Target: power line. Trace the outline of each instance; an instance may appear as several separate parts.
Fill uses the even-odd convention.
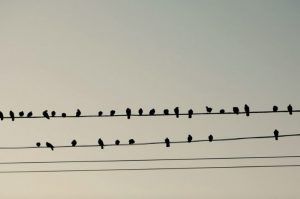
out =
[[[199,170],[220,169],[240,169],[261,168],[285,168],[296,167],[300,167],[300,164],[290,164],[288,165],[250,165],[230,166],[222,166],[202,167],[168,167],[148,168],[129,168],[109,169],[73,169],[67,170],[69,169],[61,170],[18,170],[0,171],[0,174],[24,173],[60,173],[81,172],[111,172],[132,171],[152,171],[173,170]]]
[[[190,143],[209,142],[224,142],[228,141],[247,140],[268,139],[273,139],[276,137],[272,136],[252,136],[250,137],[242,137],[222,138],[216,138],[211,141],[207,139],[203,139],[193,140]],[[105,144],[102,146],[107,147],[130,146],[132,146],[151,145],[164,144],[166,143],[162,141],[158,142],[144,142],[132,144],[124,143],[120,143],[119,145],[113,144]],[[47,148],[49,147],[43,146],[38,147],[30,146],[13,146],[11,147],[0,147],[0,150],[9,150],[30,149],[34,149]],[[54,148],[84,148],[97,147],[101,147],[98,145],[94,144],[92,145],[78,145],[74,146],[68,145],[64,145],[54,146]],[[282,135],[278,135],[278,138],[289,137],[299,137],[300,135],[300,134],[284,134]],[[185,144],[183,143],[190,144],[185,140],[181,141],[171,141],[170,143],[171,145],[176,144]]]
[[[166,158],[146,159],[123,159],[103,160],[73,160],[53,161],[28,161],[8,162],[0,162],[0,165],[4,165],[31,164],[55,164],[76,163],[108,163],[129,162],[151,162],[172,161],[195,161],[216,160],[230,160],[259,159],[279,159],[296,158],[300,158],[300,155],[283,155],[281,156],[247,156],[227,157],[206,157],[186,158]]]

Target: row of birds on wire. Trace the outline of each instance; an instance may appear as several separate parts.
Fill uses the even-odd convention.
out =
[[[171,142],[169,138],[167,136],[164,140],[165,145],[166,147],[170,147]],[[101,149],[104,149],[105,143],[104,145],[104,141],[100,138],[98,140],[98,144]],[[52,149],[50,150],[54,150],[55,146],[49,142],[46,142],[45,145],[46,147]],[[275,140],[278,140],[279,134],[279,132],[276,128],[273,133],[274,135]],[[193,138],[192,135],[189,134],[187,137],[186,142],[189,143],[193,142]],[[125,145],[131,145],[135,144],[135,140],[133,139],[129,139],[127,144]],[[69,146],[75,147],[77,146],[77,142],[75,139],[71,141],[71,145]],[[214,138],[213,135],[210,134],[208,137],[208,141],[211,142],[213,142]],[[114,143],[116,146],[120,145],[120,140],[116,139]],[[36,145],[38,148],[41,147],[41,143],[39,142],[37,142]]]
[[[128,120],[129,119],[134,115],[135,116],[141,116],[170,115],[175,115],[178,119],[180,115],[188,115],[188,118],[192,118],[193,114],[208,114],[212,113],[213,108],[211,107],[206,106],[206,113],[194,113],[193,109],[189,109],[187,113],[180,113],[179,108],[180,107],[175,107],[173,111],[173,113],[171,113],[169,109],[165,109],[163,110],[163,114],[157,114],[155,109],[154,108],[150,110],[148,114],[147,113],[145,114],[143,109],[141,107],[138,111],[138,115],[132,114],[132,110],[129,108],[126,109],[126,114],[122,115],[116,115],[116,111],[115,110],[111,110],[109,114],[110,115],[104,115],[102,111],[99,111],[97,116],[99,117],[104,116],[126,116]],[[13,121],[17,118],[38,118],[43,117],[47,119],[58,117],[62,117],[62,118],[69,117],[94,117],[94,115],[82,115],[81,111],[78,108],[75,114],[76,115],[69,116],[68,117],[66,113],[62,113],[60,116],[54,111],[48,112],[48,110],[46,110],[42,112],[42,116],[33,116],[33,112],[31,111],[26,114],[26,116],[24,111],[19,112],[18,117],[13,111],[9,111],[9,116],[7,117],[4,116],[3,112],[0,111],[0,120],[6,119],[10,119]],[[251,110],[250,112],[250,108],[246,103],[244,106],[244,112],[241,112],[239,107],[234,107],[232,108],[232,112],[227,112],[228,113],[238,114],[243,113],[247,116],[250,116]],[[291,116],[293,112],[294,111],[292,105],[288,105],[286,111],[280,111],[283,112],[288,112]],[[226,112],[224,109],[219,110],[221,111],[214,113],[217,114],[225,114]],[[272,112],[277,112],[279,111],[277,106],[273,106],[273,108]],[[261,112],[269,112],[267,111],[256,111],[256,113]]]

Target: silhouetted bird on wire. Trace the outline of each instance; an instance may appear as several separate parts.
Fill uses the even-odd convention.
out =
[[[33,112],[30,111],[27,115],[28,119],[29,118],[33,116]]]
[[[210,113],[212,112],[212,108],[207,106],[206,105],[206,110],[209,114]]]
[[[52,117],[55,117],[56,113],[55,111],[52,111],[51,114]]]
[[[179,107],[176,107],[174,110],[174,112],[176,116],[176,118],[179,118]]]
[[[19,112],[19,116],[22,117],[24,116],[24,111],[20,111],[22,112]]]
[[[36,144],[37,147],[40,147],[41,145],[40,141],[39,143],[38,141]]]
[[[53,152],[54,148],[54,147],[51,143],[47,142],[46,143],[46,147],[50,148]]]
[[[222,108],[220,111],[220,114],[224,114],[225,112],[224,108],[223,110]]]
[[[164,109],[163,113],[164,111],[164,115],[169,115],[169,110],[168,109]]]
[[[100,137],[98,140],[98,143],[102,150],[103,148],[104,150],[104,143]]]
[[[233,113],[234,113],[238,115],[239,113],[239,108],[237,107],[233,107]]]
[[[292,115],[293,111],[293,108],[290,103],[288,107],[287,108],[287,109],[290,115]]]
[[[13,122],[15,118],[14,113],[15,112],[11,111],[9,113],[12,120]]]
[[[155,109],[154,108],[149,111],[149,115],[153,116],[155,113]]]
[[[143,115],[143,109],[141,107],[138,111],[138,112],[140,116]]]
[[[273,112],[277,112],[278,111],[278,107],[274,105],[273,108]]]
[[[61,115],[63,118],[67,117],[66,113],[62,113]]]
[[[120,143],[119,139],[118,141],[117,139],[115,142],[115,145],[119,145]]]
[[[275,128],[274,134],[275,140],[278,140],[279,135],[279,131],[276,129]]]
[[[166,147],[170,147],[170,141],[167,137],[165,140]]]
[[[115,114],[115,110],[111,110],[110,112],[110,116],[114,116]]]
[[[193,139],[191,135],[188,135],[187,140],[189,143],[192,142],[192,138]]]
[[[135,143],[135,140],[134,139],[130,139],[129,142],[130,146],[131,145]]]
[[[209,142],[212,142],[213,140],[213,136],[211,135],[208,136]]]
[[[250,115],[250,109],[248,105],[246,104],[244,105],[244,109],[247,117],[248,116]]]
[[[50,119],[48,112],[48,110],[44,110],[46,111],[43,111],[43,115],[45,118]]]
[[[193,112],[193,110],[191,109],[189,109],[188,114],[188,118],[192,118]]]
[[[126,110],[127,119],[130,119],[131,115],[131,110],[132,109],[128,108]]]
[[[78,108],[76,112],[76,117],[80,117],[81,116],[81,112]]]
[[[101,111],[99,111],[98,114],[99,117],[103,115],[103,112]]]
[[[3,120],[4,118],[4,116],[2,112],[0,110],[0,119]]]
[[[74,148],[77,144],[77,141],[74,139],[71,143],[71,144]]]

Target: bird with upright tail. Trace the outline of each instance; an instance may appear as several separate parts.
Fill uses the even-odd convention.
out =
[[[210,113],[212,112],[212,108],[207,106],[206,105],[206,110],[209,114]]]
[[[9,113],[12,120],[13,122],[15,120],[15,116],[13,111],[10,111]]]
[[[246,103],[244,106],[244,109],[247,117],[248,116],[250,115],[250,108]]]
[[[132,109],[128,108],[126,110],[127,119],[130,119],[131,115],[131,110]]]
[[[54,148],[54,147],[51,143],[47,142],[46,143],[46,147],[50,148],[53,152]]]
[[[179,118],[179,107],[175,107],[177,108],[174,108],[174,112],[176,116],[176,118]]]
[[[169,138],[166,138],[165,141],[166,147],[170,147],[170,142]]]
[[[98,140],[98,143],[102,150],[103,148],[104,150],[104,143],[100,137]]]
[[[293,112],[293,108],[291,104],[289,104],[287,108],[288,111],[291,116]]]
[[[48,113],[48,110],[44,110],[46,111],[43,111],[43,115],[46,119],[50,119],[50,117]]]

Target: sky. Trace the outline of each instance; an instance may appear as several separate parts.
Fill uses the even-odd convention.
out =
[[[182,113],[191,108],[199,113],[205,111],[205,106],[211,106],[215,112],[221,109],[231,110],[234,105],[242,108],[247,103],[252,110],[271,110],[274,104],[284,111],[289,103],[299,110],[300,106],[299,82],[300,64],[300,2],[295,0],[251,1],[239,0],[217,1],[180,1],[172,0],[157,1],[110,1],[74,0],[32,1],[0,0],[0,109],[6,116],[10,110],[30,112],[40,116],[45,109],[74,115],[78,108],[85,114],[97,114],[100,110],[106,113],[113,109],[120,115],[129,106],[135,114],[141,106],[145,111],[154,108],[160,113],[166,108],[173,110],[177,105]],[[11,199],[60,198],[66,199],[127,198],[167,198],[248,199],[298,198],[300,174],[298,168],[262,168],[258,169],[244,169],[108,172],[0,174],[1,198]],[[216,138],[272,135],[275,128],[282,134],[300,133],[299,114],[283,114],[239,115],[219,115],[187,117],[167,117],[107,118],[24,119],[13,121],[5,120],[0,122],[0,146],[34,146],[39,140],[44,145],[47,140],[55,145],[68,145],[75,138],[79,144],[97,144],[98,138],[102,138],[106,143],[113,143],[116,138],[124,143],[133,138],[138,142],[163,141],[167,136],[171,140],[184,140],[189,133],[196,139],[206,139],[210,133]],[[46,149],[28,150],[0,150],[1,162],[18,161],[85,160],[164,158],[283,155],[299,155],[299,138],[282,138],[278,141],[266,140],[180,144],[166,148],[162,145],[123,147],[58,149],[51,151]],[[212,166],[280,164],[300,164],[298,159],[279,160],[226,160],[185,162],[93,163],[49,165],[0,165],[0,170],[93,169],[122,168]]]

